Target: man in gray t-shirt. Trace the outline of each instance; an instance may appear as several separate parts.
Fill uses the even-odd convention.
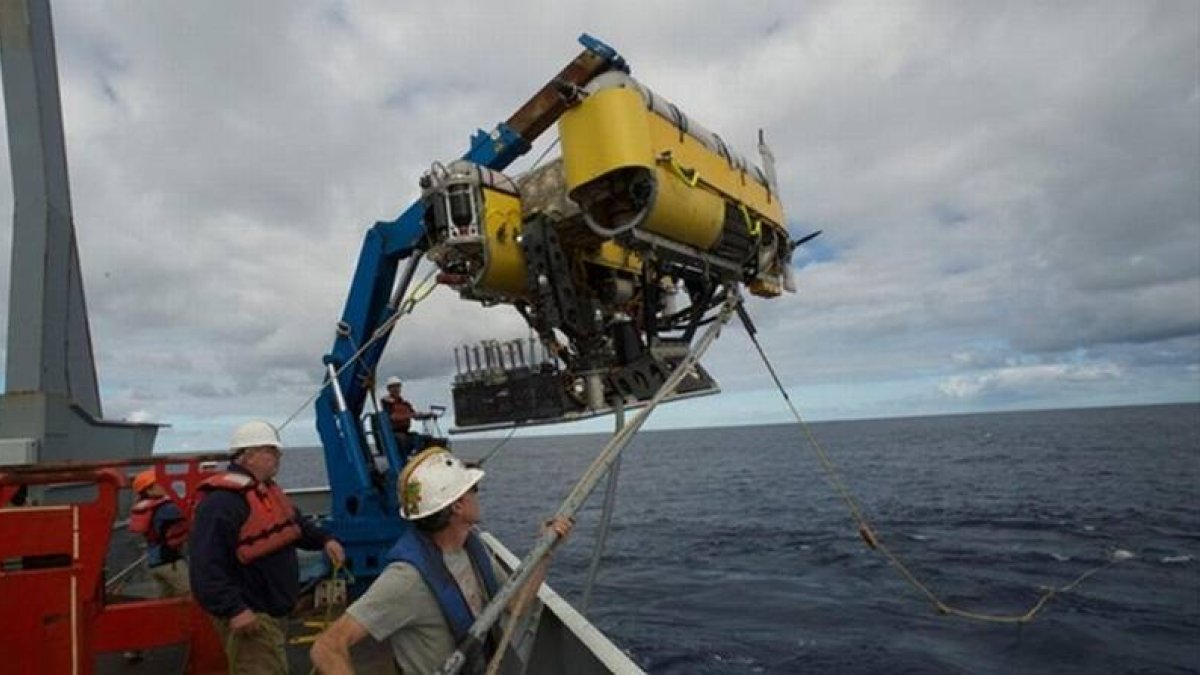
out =
[[[410,459],[398,481],[402,516],[411,523],[387,556],[393,561],[358,600],[320,636],[309,653],[315,666],[323,673],[353,672],[348,649],[369,635],[378,641],[389,640],[395,661],[404,673],[427,673],[439,669],[493,594],[507,579],[473,531],[481,516],[477,490],[484,471],[467,466],[443,448],[434,447]],[[567,519],[557,519],[548,524],[562,537],[567,537],[573,524]],[[529,583],[539,584],[545,572],[541,569]]]
[[[406,562],[396,562],[388,566],[363,596],[353,603],[346,612],[376,641],[389,640],[395,660],[403,673],[427,673],[437,670],[456,646],[437,600],[415,567]],[[472,588],[463,593],[476,616],[486,603],[465,549],[441,554],[445,564],[461,588]],[[496,566],[498,577],[508,580],[501,569]]]

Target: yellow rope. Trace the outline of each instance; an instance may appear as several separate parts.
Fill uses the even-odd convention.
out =
[[[917,578],[900,559],[879,538],[840,475],[836,467],[797,410],[779,379],[757,338],[747,325],[749,335],[776,384],[792,414],[822,466],[827,480],[832,485],[846,505],[858,528],[859,535],[868,547],[881,553],[906,581],[926,597],[940,614],[951,615],[973,620],[996,623],[1029,623],[1052,597],[1059,593],[1070,591],[1085,580],[1100,571],[1125,560],[1130,556],[1123,551],[1117,551],[1108,562],[1088,570],[1066,585],[1046,590],[1028,611],[1022,614],[1007,615],[974,612],[947,605],[924,583]]]
[[[691,188],[697,187],[701,182],[701,177],[698,170],[685,168],[673,155],[665,154],[659,159],[668,165],[672,172]],[[739,203],[738,206],[745,220],[749,234],[757,239],[761,236],[762,220],[754,217],[744,203]]]
[[[432,278],[437,269],[434,268],[429,271],[415,290],[411,292],[401,305],[400,313],[410,313],[416,305],[428,297],[438,286],[436,279]]]
[[[700,176],[698,171],[694,169],[688,169],[684,167],[672,156],[668,155],[666,158],[668,165],[672,170],[684,183],[693,188],[697,186],[700,180]]]
[[[531,601],[537,597],[537,592],[543,582],[539,580],[537,584],[532,583],[536,573],[525,581],[524,585],[518,590],[509,612],[509,621],[496,648],[492,658],[485,671],[485,675],[495,675],[498,671],[506,650],[511,640],[517,624],[521,623],[529,610]],[[550,550],[554,550],[564,541],[560,538],[553,543]],[[551,559],[548,555],[540,564],[548,567]]]
[[[536,597],[537,587],[527,581],[519,593],[514,607],[510,612],[509,621],[496,648],[496,651],[488,665],[485,675],[495,675],[498,671],[505,652],[511,640],[516,627],[523,619],[532,598]]]
[[[762,221],[753,217],[744,203],[739,203],[739,207],[747,225],[748,233],[756,238],[760,237],[761,233],[761,227]]]
[[[326,602],[324,614],[321,620],[303,622],[303,626],[307,628],[315,628],[320,629],[312,634],[299,636],[289,639],[289,644],[297,645],[313,643],[333,622],[333,602]],[[350,571],[339,564],[332,566],[329,582],[333,583],[337,581],[339,573],[344,571],[347,583],[354,583],[354,578]]]

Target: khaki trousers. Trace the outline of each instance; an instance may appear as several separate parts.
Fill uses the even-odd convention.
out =
[[[285,636],[286,632],[285,619],[273,617],[267,614],[255,612],[260,626],[248,632],[234,633],[229,630],[229,619],[213,618],[213,622],[225,648],[229,666],[229,675],[287,675],[288,665],[285,649]]]
[[[185,561],[178,560],[174,562],[150,568],[149,573],[158,586],[160,598],[167,598],[183,596],[190,593],[188,578],[188,569]]]

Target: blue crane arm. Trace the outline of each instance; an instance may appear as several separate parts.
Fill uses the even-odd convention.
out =
[[[343,543],[351,568],[358,579],[374,577],[381,568],[381,552],[402,533],[394,484],[406,458],[395,442],[385,413],[378,411],[370,415],[377,453],[371,451],[363,411],[374,381],[375,371],[389,338],[390,329],[382,330],[400,309],[399,304],[427,243],[424,221],[425,205],[418,199],[394,220],[377,222],[366,234],[332,349],[324,358],[327,385],[314,404],[331,491],[331,511],[325,523],[328,531]],[[476,131],[463,158],[499,171],[527,152],[536,138],[559,118],[570,104],[576,90],[603,72],[629,69],[614,49],[586,34],[579,38],[585,49],[505,121],[490,132]],[[398,282],[401,261],[409,261]],[[386,468],[380,468],[376,454],[382,454]]]

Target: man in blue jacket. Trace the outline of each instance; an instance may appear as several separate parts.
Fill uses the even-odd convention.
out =
[[[231,443],[231,461],[225,472],[207,479],[200,487],[201,495],[190,534],[190,582],[195,599],[211,617],[225,645],[231,673],[287,673],[287,663],[284,647],[286,618],[299,598],[299,567],[296,549],[323,550],[336,566],[345,559],[341,545],[303,518],[274,480],[279,468],[282,445],[275,429],[265,421],[246,423],[237,429]]]

